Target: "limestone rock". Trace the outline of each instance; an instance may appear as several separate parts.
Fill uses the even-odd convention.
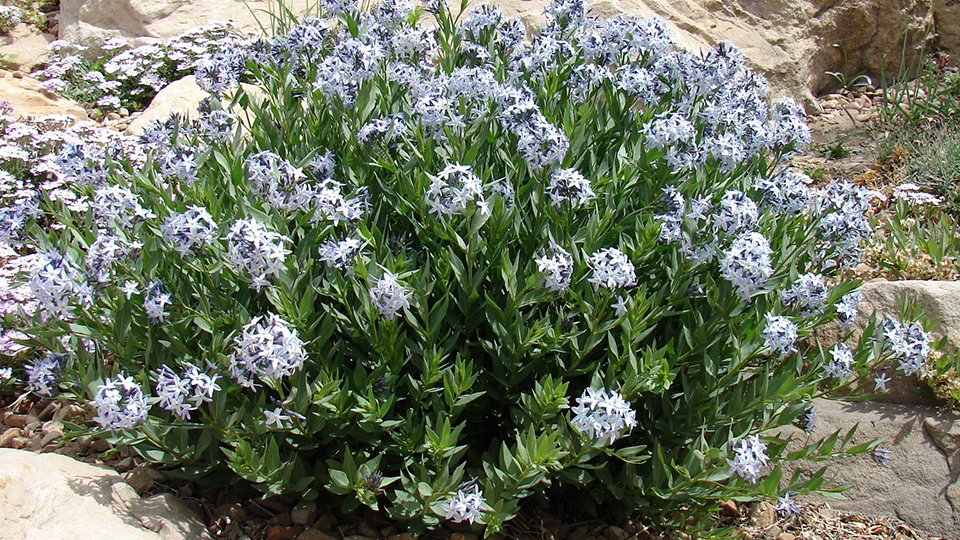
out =
[[[13,105],[14,114],[22,117],[31,116],[40,116],[50,114],[69,114],[80,120],[87,120],[88,118],[83,108],[73,101],[56,95],[45,92],[38,81],[29,77],[17,78],[3,76],[0,80],[0,100],[7,100]]]
[[[0,448],[0,538],[32,540],[100,540],[104,538],[131,540],[210,540],[210,536],[199,517],[190,512],[182,502],[168,494],[141,499],[133,488],[123,482],[117,473],[108,468],[86,464],[58,454],[40,454]]]
[[[884,314],[899,317],[901,298],[908,298],[916,302],[926,316],[937,324],[930,334],[936,339],[946,336],[946,352],[960,351],[960,282],[906,280],[902,281],[882,281],[866,283],[861,288],[862,299],[859,307],[859,316],[851,328],[850,344],[855,343],[872,314],[876,313],[879,321]],[[888,392],[880,396],[875,400],[893,403],[934,405],[936,400],[931,390],[914,375],[909,377],[896,370],[896,365],[882,366],[875,375],[882,371],[891,379]],[[832,323],[817,329],[815,339],[821,347],[829,348],[841,338],[841,332],[838,324]]]
[[[171,114],[176,113],[194,119],[198,117],[197,109],[200,102],[209,95],[198,86],[194,76],[186,76],[172,83],[158,93],[147,108],[131,122],[124,132],[129,135],[139,135],[149,123],[155,120],[165,121]],[[257,87],[247,84],[243,84],[244,91],[254,99],[258,99],[264,93]],[[223,102],[228,103],[232,95],[229,90],[225,95]],[[244,111],[238,108],[234,112],[243,115]],[[249,122],[249,117],[243,119]]]
[[[159,92],[140,116],[133,120],[125,131],[128,135],[136,135],[141,133],[146,126],[154,120],[164,121],[172,114],[186,115],[191,118],[197,118],[197,108],[201,100],[209,95],[198,86],[193,76],[188,76],[175,81]]]
[[[930,407],[869,402],[852,403],[818,399],[814,401],[818,412],[818,421],[813,437],[820,439],[839,429],[842,435],[855,425],[860,424],[850,444],[857,444],[875,439],[885,439],[878,446],[892,451],[888,467],[881,466],[870,452],[830,463],[825,477],[828,484],[848,484],[854,487],[843,493],[845,500],[823,499],[814,495],[797,497],[800,503],[822,501],[841,511],[872,515],[893,515],[930,536],[960,539],[960,487],[957,482],[960,472],[960,416],[955,412],[942,412]],[[794,462],[784,464],[784,483],[798,467],[804,478],[820,469],[825,462]],[[808,437],[802,430],[792,427],[782,428],[782,436],[790,435],[797,440],[787,447],[788,452],[808,442]]]
[[[268,11],[276,10],[281,0],[61,0],[59,20],[60,38],[89,47],[95,52],[106,37],[122,37],[128,39],[131,46],[143,45],[172,37],[202,25],[216,21],[230,22],[235,30],[245,33],[260,33],[261,23],[268,29],[272,24]],[[310,6],[316,3],[309,0],[282,0],[282,4],[298,15],[307,13]]]
[[[3,60],[3,66],[12,69],[31,68],[37,65],[50,54],[46,47],[48,43],[57,38],[53,35],[41,32],[34,27],[21,23],[14,28],[9,35],[0,37],[0,56]]]

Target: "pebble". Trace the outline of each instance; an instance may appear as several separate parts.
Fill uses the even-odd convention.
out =
[[[122,117],[127,117],[131,114],[130,113],[128,109],[124,107],[123,107],[119,109],[118,114]]]
[[[870,113],[872,114],[857,114],[854,116],[855,120],[859,121],[860,122],[867,122],[875,119],[877,115]]]
[[[75,442],[80,452],[85,453],[90,449],[91,444],[93,440],[93,437],[88,435],[84,435],[76,438],[74,442]]]
[[[23,79],[24,77],[24,73],[21,71],[14,71],[12,75],[13,77],[14,78],[19,79]]]
[[[63,434],[59,431],[51,431],[46,433],[45,433],[40,441],[39,445],[41,448],[46,446],[61,438]]]
[[[120,120],[121,116],[114,112],[112,112],[107,114],[106,119],[112,121]]]
[[[27,425],[28,421],[28,416],[23,414],[11,414],[6,416],[4,420],[4,424],[10,427],[23,428]]]
[[[739,515],[739,510],[736,502],[732,500],[720,502],[720,508],[722,513],[726,515],[733,516]]]
[[[315,522],[314,527],[323,531],[333,531],[338,524],[338,519],[334,515],[330,514],[324,514],[319,517]]]
[[[41,431],[45,435],[51,432],[58,432],[62,434],[64,430],[64,425],[60,422],[55,420],[51,420],[42,424]]]
[[[235,502],[233,503],[225,504],[218,507],[215,511],[215,516],[224,516],[229,517],[232,522],[237,523],[241,523],[247,520],[247,513],[239,502]]]
[[[302,531],[301,527],[291,526],[274,525],[267,527],[265,536],[266,540],[292,540],[298,536]]]
[[[458,532],[454,532],[449,536],[450,540],[478,540],[478,536],[472,533]]]
[[[750,520],[752,525],[762,528],[766,528],[774,524],[776,520],[775,507],[765,502],[761,502],[759,506],[753,509]]]
[[[84,413],[84,408],[72,403],[62,407],[61,406],[53,416],[53,420],[62,421],[71,419],[82,416]]]
[[[9,428],[0,434],[0,447],[5,448],[12,447],[14,439],[19,437],[23,434],[19,428]]]
[[[60,410],[61,406],[60,402],[52,401],[46,405],[38,415],[38,419],[45,422],[51,420],[56,413]]]
[[[104,439],[98,439],[93,441],[92,441],[89,447],[89,451],[96,453],[100,453],[108,451],[112,448],[112,444],[108,440]]]
[[[362,536],[370,538],[379,538],[379,531],[368,523],[366,522],[361,522],[357,528],[357,532]]]
[[[153,470],[146,467],[138,467],[123,475],[124,481],[136,490],[141,496],[150,491],[154,488],[158,479]]]
[[[398,533],[400,534],[395,534],[388,537],[387,536],[387,540],[417,540],[417,537],[412,535],[408,533]]]
[[[290,516],[293,523],[299,525],[306,525],[312,523],[317,515],[317,506],[315,503],[311,503],[305,506],[295,508],[290,512]]]
[[[386,538],[396,535],[398,531],[396,527],[390,525],[383,528],[379,531],[381,537]]]
[[[789,533],[783,532],[785,533],[781,533],[777,536],[777,540],[795,540],[796,536],[790,533]]]
[[[304,531],[297,537],[297,540],[337,540],[337,539],[315,528],[311,528]]]
[[[622,528],[615,526],[609,526],[603,533],[604,537],[608,540],[626,540],[628,537],[627,533]]]
[[[31,447],[34,441],[26,437],[19,436],[13,438],[10,447],[16,449],[26,449]]]

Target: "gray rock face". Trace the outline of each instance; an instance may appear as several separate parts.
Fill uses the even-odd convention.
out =
[[[860,425],[850,444],[856,444],[875,439],[884,439],[879,447],[891,450],[889,465],[883,467],[870,452],[828,464],[827,483],[853,485],[852,489],[844,492],[846,500],[825,499],[812,495],[799,497],[799,502],[824,501],[839,510],[864,514],[895,516],[928,535],[960,539],[960,486],[957,482],[960,471],[960,415],[954,412],[942,412],[929,407],[868,402],[852,403],[817,399],[818,420],[813,437],[820,439],[839,429],[843,435],[856,424]],[[795,462],[784,465],[784,478],[789,479],[794,469],[798,468],[807,476],[826,464],[821,462]],[[799,446],[809,438],[801,429],[784,427],[782,435],[791,435],[797,440],[789,449]]]
[[[883,70],[889,75],[899,68],[902,51],[906,50],[908,67],[933,31],[936,13],[936,29],[940,34],[940,45],[950,53],[960,52],[960,23],[960,9],[938,0],[936,10],[929,0],[729,0],[596,0],[589,5],[589,16],[609,16],[622,11],[644,17],[661,16],[670,24],[682,45],[695,50],[725,39],[737,45],[751,64],[769,78],[773,96],[790,95],[807,104],[809,109],[815,107],[812,95],[838,83],[824,71],[842,72],[851,77],[865,71],[875,76]],[[124,36],[137,45],[172,36],[215,20],[230,20],[239,31],[259,32],[261,23],[270,28],[266,10],[277,8],[277,0],[61,0],[60,38],[96,48],[105,37]],[[534,28],[543,20],[542,11],[548,0],[501,0],[506,14],[518,16]],[[308,11],[308,0],[287,0],[286,5],[299,15]]]
[[[55,454],[40,454],[10,449],[0,449],[0,538],[31,540],[206,540],[211,538],[203,523],[185,504],[169,494],[158,495],[143,499],[111,469],[79,462],[69,457]]]

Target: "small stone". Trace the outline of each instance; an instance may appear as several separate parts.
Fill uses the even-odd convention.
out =
[[[51,420],[46,422],[42,424],[41,431],[45,435],[51,432],[58,432],[62,434],[64,430],[64,425],[60,422],[55,420]]]
[[[291,526],[276,525],[267,527],[265,536],[266,540],[292,540],[298,536],[302,531],[302,527]]]
[[[379,531],[367,522],[362,522],[357,526],[357,531],[359,534],[368,538],[379,538]]]
[[[472,533],[458,532],[453,532],[450,536],[450,540],[478,540],[478,536]]]
[[[397,528],[391,525],[383,528],[379,531],[381,537],[388,538],[394,535],[398,532]]]
[[[751,513],[750,521],[752,525],[762,528],[766,528],[774,524],[776,520],[775,507],[766,502],[761,502],[760,505],[755,507]]]
[[[330,514],[324,514],[319,517],[314,524],[314,527],[322,531],[332,531],[336,528],[338,524],[338,519],[334,515]]]
[[[859,122],[868,122],[874,119],[876,115],[872,114],[858,114],[854,115],[855,120]]]
[[[41,422],[38,420],[32,420],[27,423],[23,428],[24,433],[32,434],[37,431],[41,428]],[[36,418],[28,414],[27,418],[30,419]]]
[[[108,440],[104,439],[98,439],[93,441],[92,441],[89,447],[89,450],[94,453],[102,453],[107,451],[112,448],[112,444]]]
[[[398,533],[400,534],[395,534],[387,537],[387,540],[416,540],[418,538],[408,533]]]
[[[42,448],[56,441],[62,437],[62,433],[59,431],[51,431],[45,433],[41,439],[39,445]]]
[[[113,121],[120,120],[121,116],[114,112],[110,112],[112,113],[108,113],[106,117],[108,121]]]
[[[306,530],[300,534],[297,538],[297,540],[337,540],[337,539],[315,528],[311,528]]]
[[[78,451],[85,453],[90,449],[91,444],[93,440],[93,437],[88,435],[82,435],[84,436],[77,437],[75,441]]]
[[[830,100],[839,100],[843,98],[843,96],[839,94],[835,93],[825,95],[825,99]]]
[[[122,475],[124,480],[124,481],[136,490],[141,496],[150,491],[155,487],[155,481],[152,475],[148,472],[151,469],[144,467],[138,467]]]
[[[25,75],[24,74],[22,71],[14,71],[12,75],[13,77],[14,78],[19,79],[23,79]]]
[[[118,112],[119,116],[123,117],[127,117],[131,114],[130,113],[128,109],[124,107],[123,107],[118,110]]]
[[[131,457],[126,457],[116,464],[115,468],[120,472],[124,472],[129,471],[135,468],[136,466],[135,460]]]
[[[52,401],[46,405],[38,415],[38,419],[45,422],[51,420],[56,413],[60,410],[61,406],[60,402]]]
[[[796,536],[790,533],[782,532],[784,533],[780,533],[777,537],[777,540],[795,540]]]
[[[608,526],[603,533],[604,537],[608,540],[626,540],[628,537],[627,533],[621,528],[616,526]]]
[[[582,526],[575,529],[571,532],[569,536],[569,540],[584,540],[588,534],[587,528]]]
[[[233,502],[235,503],[224,504],[218,507],[217,508],[214,513],[217,517],[224,516],[229,517],[232,522],[237,523],[243,522],[247,520],[247,513],[239,502]]]
[[[53,419],[59,421],[71,420],[71,419],[82,416],[85,412],[83,408],[75,404],[71,403],[64,406],[60,407],[58,411],[54,414]]]
[[[720,502],[720,508],[722,513],[729,516],[739,516],[739,511],[736,501],[731,500]]]
[[[31,448],[34,441],[26,437],[19,436],[12,439],[10,447],[16,449],[24,449]]]
[[[21,437],[22,431],[18,428],[10,428],[0,433],[0,448],[8,448],[13,446],[13,440],[16,438]]]
[[[312,523],[317,514],[317,506],[315,503],[311,503],[305,506],[295,508],[290,512],[290,516],[293,523],[299,525],[306,525]]]
[[[27,425],[28,421],[28,416],[24,414],[9,414],[4,420],[4,424],[10,427],[23,428]]]
[[[779,535],[782,531],[780,527],[776,525],[772,525],[772,526],[768,528],[765,532],[766,537],[775,537]]]
[[[818,510],[821,517],[827,520],[831,520],[836,519],[839,515],[839,510],[825,507]]]

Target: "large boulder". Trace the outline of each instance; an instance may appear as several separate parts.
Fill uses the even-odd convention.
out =
[[[0,538],[30,540],[101,540],[105,538],[131,540],[210,540],[211,536],[202,522],[185,504],[169,494],[142,498],[112,469],[83,463],[66,456],[54,454],[42,454],[10,449],[0,449]]]
[[[169,85],[158,93],[144,111],[131,121],[125,132],[128,135],[139,135],[154,120],[164,121],[174,114],[191,119],[198,119],[198,108],[202,100],[209,97],[208,93],[199,87],[194,76],[185,76]],[[264,98],[263,90],[256,86],[248,84],[243,84],[243,90],[250,98],[255,100]],[[248,124],[251,120],[251,116],[238,106],[230,109]],[[233,91],[228,90],[225,94],[223,100],[224,104],[230,103],[233,97]]]
[[[133,46],[151,43],[178,35],[202,25],[216,21],[230,22],[234,29],[242,33],[260,33],[261,27],[269,29],[272,23],[270,12],[276,12],[281,3],[297,15],[306,14],[311,6],[317,4],[309,0],[61,0],[61,9],[59,17],[59,38],[90,47],[90,51],[97,51],[102,41],[108,37],[126,37]]]
[[[836,509],[859,514],[895,516],[926,535],[960,539],[960,485],[956,482],[960,474],[960,415],[953,411],[945,412],[929,407],[868,402],[854,403],[819,399],[814,402],[819,414],[814,434],[809,436],[799,429],[792,427],[782,428],[780,435],[794,437],[788,451],[841,429],[841,436],[857,424],[858,428],[849,445],[853,445],[876,439],[883,439],[878,447],[890,451],[889,463],[885,466],[870,452],[826,464],[822,462],[792,462],[784,464],[783,482],[787,481],[797,468],[805,478],[827,464],[826,481],[831,484],[852,486],[840,501],[812,495],[798,497],[799,502],[827,502]]]
[[[16,26],[8,35],[0,37],[0,57],[3,67],[14,69],[31,69],[48,57],[50,53],[47,49],[47,45],[56,38],[56,36],[39,31],[35,27],[21,23]]]
[[[39,81],[29,77],[15,78],[8,73],[0,72],[0,100],[8,101],[12,104],[15,115],[23,117],[32,116],[40,116],[52,114],[69,114],[80,120],[87,120],[88,118],[83,108],[74,101],[44,91]]]
[[[899,319],[901,304],[904,300],[914,302],[935,325],[930,334],[936,339],[946,337],[945,353],[951,353],[960,349],[960,282],[906,280],[902,281],[879,281],[866,283],[861,287],[862,300],[858,307],[859,315],[850,328],[848,342],[854,344],[874,314],[880,322],[886,315]],[[889,390],[875,400],[891,403],[935,405],[937,401],[930,387],[919,380],[917,375],[904,376],[903,372],[897,370],[897,364],[888,364],[879,367],[874,376],[883,373],[892,380],[887,384]],[[828,348],[845,336],[836,322],[818,328],[814,338],[821,347]]]

